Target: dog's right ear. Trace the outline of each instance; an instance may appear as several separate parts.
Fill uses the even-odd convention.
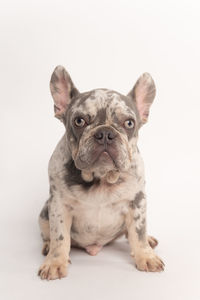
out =
[[[70,76],[63,66],[57,66],[54,70],[51,77],[50,84],[50,89],[52,96],[54,100],[54,105],[55,117],[56,117],[62,120],[64,117],[68,106],[72,99],[77,96],[79,92],[76,88],[71,79]]]

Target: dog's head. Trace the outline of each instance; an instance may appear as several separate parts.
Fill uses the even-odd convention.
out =
[[[61,66],[57,66],[51,76],[50,87],[54,102],[55,116],[62,120],[66,128],[66,133],[72,157],[77,168],[83,171],[83,174],[89,174],[94,173],[101,177],[107,173],[114,171],[118,172],[128,170],[130,167],[133,153],[136,146],[139,128],[148,120],[149,110],[155,96],[155,85],[153,80],[149,74],[145,73],[140,77],[131,91],[125,96],[115,91],[104,89],[97,89],[84,93],[80,93],[75,86],[66,70]]]

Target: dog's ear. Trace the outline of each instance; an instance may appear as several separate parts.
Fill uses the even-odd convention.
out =
[[[140,119],[142,124],[141,125],[147,122],[148,118],[149,112],[150,107],[155,97],[156,93],[156,89],[154,81],[149,73],[144,73],[144,74],[140,76],[132,90],[129,92],[127,96],[131,97],[132,99],[135,103],[139,113]]]
[[[60,118],[58,119],[63,119],[64,116],[68,106],[72,99],[77,96],[79,92],[74,85],[68,73],[63,66],[57,66],[54,70],[51,77],[50,84],[50,89],[52,96],[54,100],[54,105],[55,117]]]

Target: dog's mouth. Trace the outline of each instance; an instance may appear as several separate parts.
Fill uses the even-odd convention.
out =
[[[94,150],[88,155],[79,156],[78,159],[77,163],[78,163],[80,169],[85,169],[86,168],[90,165],[90,166],[94,166],[99,165],[99,166],[104,165],[113,165],[116,169],[117,151],[114,147],[109,147],[102,145],[103,146],[99,146],[92,149]]]
[[[106,163],[106,162],[110,163],[108,162],[113,162],[115,165],[115,162],[112,156],[112,155],[108,149],[103,149],[100,153],[99,155],[94,162],[98,161],[99,160],[100,160]]]
[[[97,147],[94,151],[91,156],[92,164],[94,164],[98,162],[105,163],[106,163],[110,164],[111,162],[115,164],[115,158],[114,151],[108,148],[108,147],[102,146],[104,147]]]

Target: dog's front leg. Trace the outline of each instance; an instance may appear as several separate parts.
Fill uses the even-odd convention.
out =
[[[69,262],[70,262],[69,258],[70,246],[70,231],[72,222],[72,218],[69,207],[64,206],[59,196],[53,196],[49,201],[48,209],[49,211],[50,238],[50,247],[49,252],[44,262],[41,266],[39,270],[38,275],[42,278],[40,279],[45,279],[49,280],[54,279],[65,277],[67,274],[67,267]]]
[[[146,203],[145,194],[141,191],[136,194],[134,199],[130,203],[129,207],[129,211],[126,216],[126,223],[128,235],[128,238],[131,250],[131,255],[134,256],[136,266],[139,270],[146,271],[162,271],[164,268],[164,264],[160,258],[156,255],[154,251],[150,246],[148,241],[148,237],[146,231]]]

